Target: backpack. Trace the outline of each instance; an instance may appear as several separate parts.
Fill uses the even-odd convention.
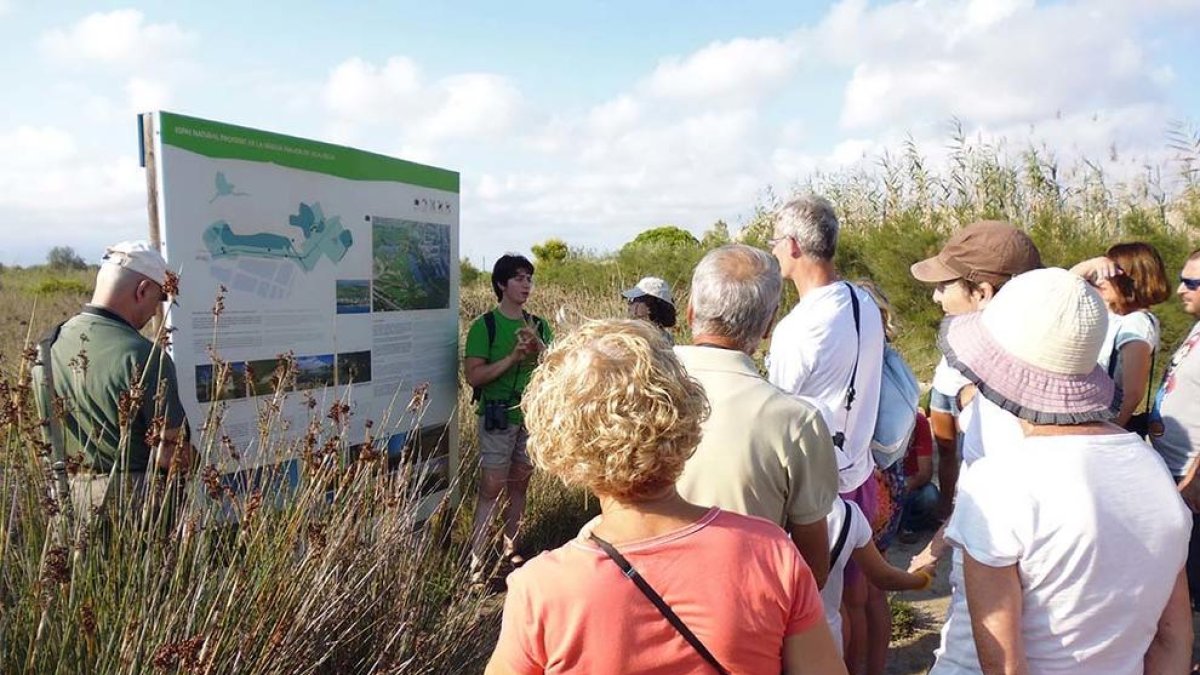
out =
[[[495,341],[497,331],[494,310],[489,310],[480,317],[483,321],[487,332],[489,353]],[[532,322],[536,325],[539,338],[544,342],[547,340],[547,325],[544,319],[536,315],[534,315],[522,310],[522,315],[523,319],[526,324]],[[471,403],[477,403],[482,397],[482,387],[473,387]]]
[[[915,427],[920,393],[919,386],[911,369],[900,354],[885,340],[883,348],[882,365],[878,411],[870,445],[875,464],[882,469],[887,469],[905,455]],[[861,348],[861,334],[859,302],[853,285],[846,283],[850,293],[856,334]],[[846,410],[848,414],[856,392],[855,383],[858,365],[857,351],[847,394]],[[845,436],[840,431],[837,436]]]

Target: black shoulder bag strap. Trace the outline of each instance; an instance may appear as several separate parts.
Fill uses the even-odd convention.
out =
[[[719,662],[687,626],[682,621],[651,586],[613,546],[593,533],[589,538],[600,547],[608,557],[614,561],[622,571],[655,606],[666,619],[699,654],[703,659],[722,675],[727,675],[729,671],[723,668]]]
[[[851,508],[848,502],[843,501],[844,511],[843,521],[841,525],[837,539],[830,553],[830,563],[831,567],[836,564],[844,548],[848,535],[851,523]]]
[[[856,336],[856,348],[853,366],[848,385],[845,399],[846,423],[856,396],[856,383],[861,347],[860,305],[853,285],[843,281],[849,292]],[[832,443],[839,449],[843,449],[845,438],[845,429],[835,432]]]

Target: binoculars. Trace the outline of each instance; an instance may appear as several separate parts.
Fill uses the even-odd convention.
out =
[[[485,401],[483,409],[483,417],[484,429],[489,432],[494,431],[503,431],[507,430],[509,425],[508,414],[508,410],[511,406],[508,402],[500,401]]]

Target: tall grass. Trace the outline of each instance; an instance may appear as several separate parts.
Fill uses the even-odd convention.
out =
[[[49,536],[56,504],[48,500],[40,421],[31,406],[26,345],[48,327],[74,313],[87,298],[90,272],[61,276],[42,270],[3,270],[0,284],[0,671],[18,673],[261,672],[265,673],[472,672],[481,669],[498,629],[498,601],[468,590],[464,557],[470,527],[476,464],[476,419],[460,382],[460,506],[444,500],[422,525],[422,480],[407,467],[389,471],[381,452],[350,453],[344,418],[333,405],[312,406],[307,435],[285,442],[273,397],[259,397],[263,452],[299,461],[248,474],[238,490],[217,477],[239,465],[228,445],[205,424],[196,443],[204,455],[197,473],[149,511],[120,516],[110,525],[61,542]],[[909,264],[935,251],[951,230],[976,218],[1003,217],[1029,230],[1049,264],[1069,265],[1123,239],[1147,239],[1161,250],[1173,276],[1200,233],[1200,136],[1180,128],[1170,142],[1180,160],[1126,181],[1113,181],[1092,162],[1062,168],[1044,147],[1013,152],[952,133],[949,160],[934,167],[912,143],[853,172],[815,176],[795,189],[821,192],[834,200],[844,221],[838,263],[848,277],[870,277],[890,296],[901,324],[900,348],[925,376],[937,358],[932,336],[941,314],[907,272]],[[703,244],[679,250],[630,249],[610,254],[575,251],[564,261],[539,266],[531,310],[547,319],[559,334],[588,317],[617,316],[625,311],[619,292],[647,273],[666,277],[682,300],[694,262],[722,238],[710,235]],[[597,511],[595,502],[538,474],[531,488],[524,544],[531,552],[560,545]],[[496,302],[485,278],[462,289],[461,329]],[[1164,324],[1163,359],[1191,321],[1171,302],[1156,309]],[[776,199],[769,193],[739,238],[752,244],[765,241]],[[419,426],[422,408],[401,405],[388,424],[401,428]]]

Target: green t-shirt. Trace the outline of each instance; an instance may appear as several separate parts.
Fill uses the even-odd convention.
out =
[[[62,424],[68,454],[83,454],[85,467],[95,472],[108,472],[119,459],[121,398],[136,387],[143,371],[141,407],[131,413],[125,471],[146,472],[152,450],[144,437],[155,414],[163,415],[167,429],[184,425],[185,415],[179,399],[176,373],[172,360],[121,318],[82,312],[65,323],[52,349],[55,394],[65,400],[68,413]],[[39,368],[34,371],[40,383]]]
[[[503,359],[516,347],[518,330],[524,325],[522,319],[511,319],[496,309],[490,311],[495,318],[495,339],[489,349],[487,328],[483,316],[478,317],[469,328],[465,344],[464,357],[484,358],[489,364]],[[511,368],[495,380],[482,387],[482,395],[476,407],[477,414],[482,414],[484,402],[495,401],[509,401],[513,404],[508,413],[509,421],[515,424],[523,424],[523,414],[517,405],[537,363],[538,356],[534,354],[527,357],[523,362]],[[548,345],[554,336],[545,320],[534,320],[531,314],[531,323],[543,341]]]

